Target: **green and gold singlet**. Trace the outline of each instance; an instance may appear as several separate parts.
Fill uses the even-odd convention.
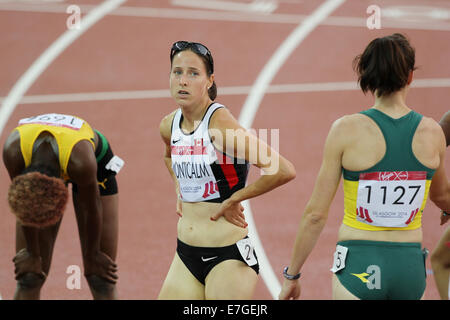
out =
[[[350,171],[343,168],[344,208],[345,213],[343,223],[351,227],[363,230],[413,230],[421,227],[421,220],[432,179],[435,170],[429,168],[420,163],[413,153],[412,148],[412,141],[416,130],[422,118],[420,114],[413,111],[398,119],[392,118],[380,111],[372,108],[361,113],[371,118],[378,126],[383,133],[386,144],[386,152],[382,160],[369,169],[361,171]]]

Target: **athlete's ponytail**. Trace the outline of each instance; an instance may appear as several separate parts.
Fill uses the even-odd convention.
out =
[[[217,95],[217,87],[215,81],[214,81],[212,86],[208,89],[208,94],[210,99],[214,101],[216,99]]]

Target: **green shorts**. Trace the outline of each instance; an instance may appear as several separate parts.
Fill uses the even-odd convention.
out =
[[[367,300],[417,300],[421,298],[426,286],[426,271],[425,267],[426,249],[422,250],[420,243],[406,243],[360,240],[338,241],[334,258],[332,270],[336,275],[341,284],[351,293],[360,299]]]

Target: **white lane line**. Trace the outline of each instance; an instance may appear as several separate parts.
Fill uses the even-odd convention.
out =
[[[254,0],[249,3],[235,2],[220,0],[172,0],[170,4],[174,5],[188,7],[207,9],[219,10],[232,11],[254,12],[259,13],[270,13],[277,9],[278,5],[277,1],[271,0]]]
[[[156,90],[115,91],[107,92],[72,93],[62,94],[30,95],[22,98],[18,104],[30,104],[53,103],[100,101],[152,99],[171,98],[169,89]],[[269,85],[264,94],[293,93],[322,92],[345,91],[361,90],[355,81],[345,81],[341,82],[304,83],[294,84],[283,84]],[[431,78],[429,79],[414,79],[411,88],[446,88],[450,87],[450,78]],[[232,95],[248,95],[251,90],[252,86],[232,86],[228,87],[218,87],[219,96]],[[5,98],[0,97],[0,103],[4,102]]]
[[[423,88],[444,87],[449,87],[450,85],[450,78],[432,78],[430,79],[413,79],[413,83],[412,81],[411,86],[413,88]]]
[[[294,30],[284,41],[267,63],[262,70],[252,88],[250,93],[245,102],[240,114],[239,119],[240,124],[247,129],[251,128],[255,115],[258,110],[261,101],[270,83],[275,75],[296,47],[324,20],[335,10],[346,1],[344,0],[327,0],[300,24]],[[281,290],[281,286],[266,254],[258,234],[249,201],[244,201],[243,203],[249,227],[249,233],[254,241],[260,265],[260,269],[261,275],[273,299],[277,299]]]
[[[327,1],[323,4],[306,19],[301,23],[294,30],[285,40],[270,59],[261,72],[252,87],[250,94],[245,102],[239,118],[239,119],[244,128],[250,128],[259,105],[271,81],[278,71],[298,45],[302,42],[311,31],[319,25],[321,21],[325,20],[336,8],[342,4],[346,0],[337,0],[333,1]]]
[[[4,128],[4,127],[15,108],[22,98],[25,93],[49,65],[71,44],[87,30],[107,14],[115,9],[127,0],[105,0],[102,4],[96,7],[89,12],[89,14],[82,18],[79,29],[68,30],[63,34],[44,51],[41,55],[18,80],[2,103],[0,111],[0,135]]]
[[[297,24],[305,20],[308,16],[299,14],[276,14],[278,13],[267,14],[240,12],[228,12],[209,10],[177,9],[169,8],[133,7],[122,6],[110,14],[117,16],[150,18],[183,19],[194,20],[219,21],[225,21],[251,23],[268,23]],[[425,19],[418,21],[410,21],[398,18],[395,19],[387,17],[382,20],[383,29],[393,28],[419,30],[444,31],[450,31],[450,23],[444,20],[436,20]],[[14,3],[0,4],[0,11],[15,11],[49,13],[59,13],[66,14],[67,5],[61,4],[41,4],[37,5]],[[364,11],[360,17],[339,16],[329,17],[322,21],[321,25],[327,26],[344,27],[354,27],[367,28],[366,22],[368,17]],[[94,6],[81,4],[80,7],[83,13],[89,12]]]
[[[151,99],[166,98],[170,98],[170,91],[165,89],[161,90],[147,90],[125,91],[99,92],[79,93],[57,94],[35,95],[24,96],[18,104],[30,104],[53,103],[76,102],[98,101],[121,100]],[[3,100],[0,97],[0,102]]]

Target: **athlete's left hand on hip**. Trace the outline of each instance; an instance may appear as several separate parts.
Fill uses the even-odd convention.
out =
[[[217,221],[222,215],[229,222],[239,227],[245,228],[249,225],[245,222],[244,209],[240,202],[235,202],[230,199],[228,199],[221,203],[220,210],[216,214],[211,217],[211,221]]]

